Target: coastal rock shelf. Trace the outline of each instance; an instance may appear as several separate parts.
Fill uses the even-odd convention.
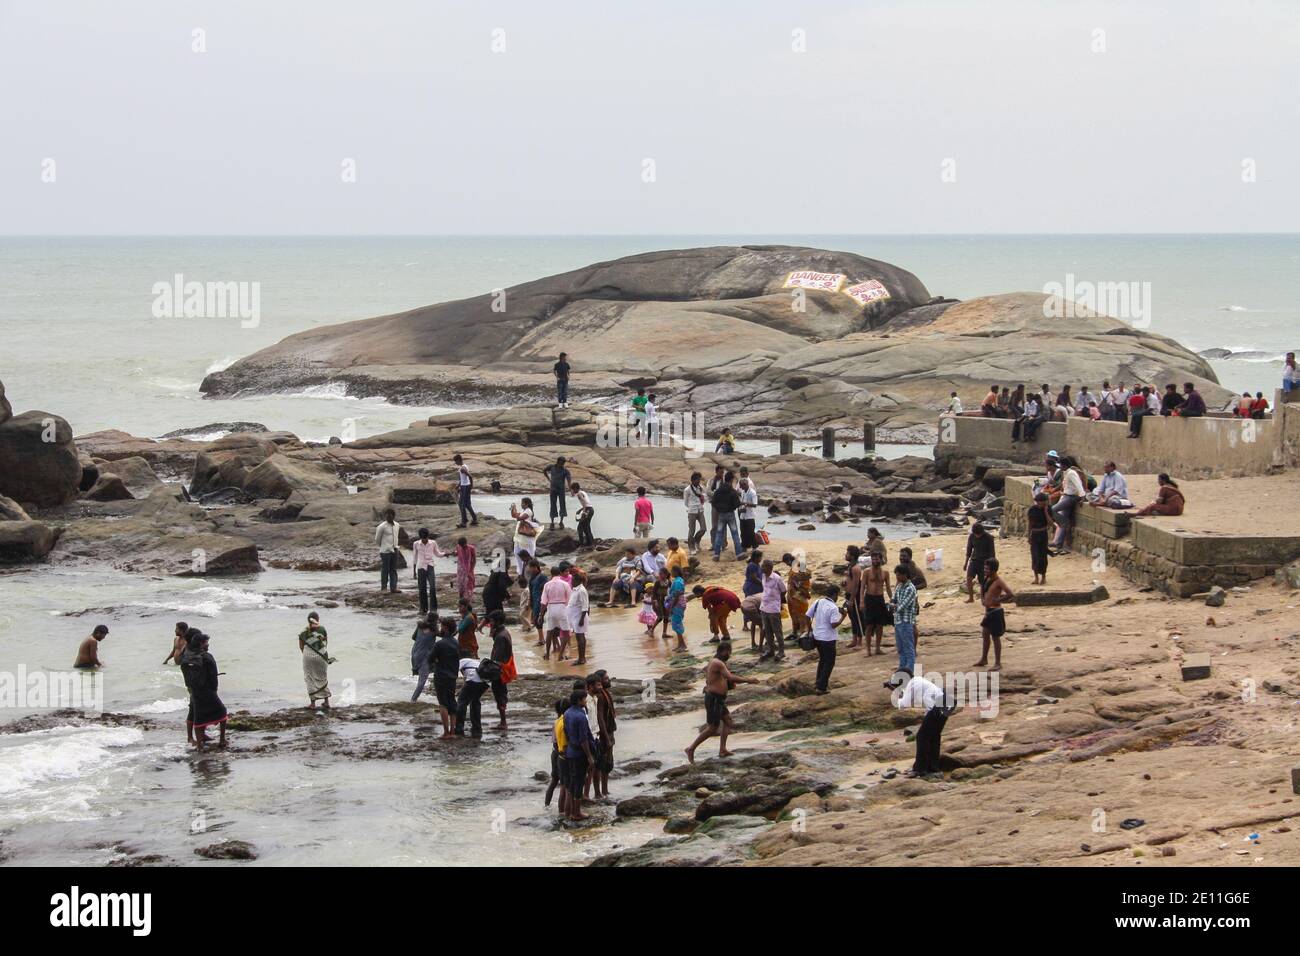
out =
[[[1167,338],[1076,307],[1068,324],[1045,316],[1061,314],[1059,299],[1038,293],[1008,293],[959,302],[934,296],[915,275],[894,265],[848,253],[804,247],[755,245],[672,250],[625,257],[466,299],[300,332],[204,378],[201,388],[209,396],[273,393],[329,383],[345,384],[350,394],[407,403],[505,405],[548,400],[554,392],[551,368],[559,352],[567,351],[573,368],[570,392],[577,399],[616,400],[638,385],[653,388],[666,409],[706,416],[708,429],[731,425],[752,434],[814,433],[826,426],[858,428],[865,419],[888,429],[929,428],[950,391],[981,395],[990,382],[1100,382],[1104,379],[1195,380],[1210,403],[1221,406],[1229,400],[1206,360]]]

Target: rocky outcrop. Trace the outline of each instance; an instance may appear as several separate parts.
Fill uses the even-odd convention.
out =
[[[1102,380],[1197,381],[1210,403],[1228,402],[1207,362],[1169,339],[1073,306],[1072,318],[1061,320],[1062,303],[1037,292],[994,295],[963,302],[935,299],[916,276],[886,263],[847,253],[789,246],[745,246],[677,250],[627,257],[473,298],[301,332],[205,378],[202,389],[211,396],[273,391],[329,382],[345,383],[352,393],[409,402],[510,404],[552,397],[551,364],[566,349],[573,369],[570,394],[613,401],[640,384],[658,392],[662,409],[702,414],[710,435],[726,424],[750,434],[814,431],[828,425],[858,428],[864,419],[895,430],[931,423],[954,389],[975,404],[991,382],[1101,385]],[[803,269],[845,277],[837,289],[790,289],[785,283]],[[843,290],[873,280],[886,295],[865,306]]]
[[[345,492],[345,487],[333,469],[322,463],[294,459],[281,454],[273,454],[247,473],[241,486],[246,493],[255,498],[287,498],[296,491]]]
[[[0,520],[0,564],[22,563],[43,560],[54,547],[59,534],[46,523],[30,520]]]
[[[0,492],[24,504],[40,508],[56,507],[76,498],[82,476],[82,467],[74,442],[71,428],[63,418],[43,411],[29,411],[9,418],[0,425]]]
[[[12,408],[6,396],[3,382],[0,382],[0,426],[13,417]]]
[[[276,444],[262,437],[250,434],[234,434],[222,438],[208,444],[206,448],[196,456],[189,487],[192,497],[199,498],[206,494],[229,488],[242,488],[249,475],[256,467],[277,452]]]

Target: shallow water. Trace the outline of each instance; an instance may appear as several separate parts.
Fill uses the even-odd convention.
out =
[[[658,824],[633,822],[585,833],[556,828],[554,810],[544,813],[534,772],[549,769],[550,737],[534,722],[497,734],[489,705],[483,740],[438,744],[429,732],[428,760],[346,760],[323,752],[193,754],[184,742],[185,693],[178,667],[161,665],[177,618],[203,628],[222,671],[220,694],[229,709],[266,712],[306,703],[296,636],[321,590],[368,580],[368,574],[267,571],[255,578],[206,581],[134,576],[111,571],[42,570],[3,576],[6,607],[0,614],[0,673],[66,670],[79,642],[97,622],[111,627],[101,649],[104,711],[148,716],[162,722],[162,729],[70,725],[19,734],[0,734],[0,836],[13,864],[101,864],[113,859],[115,842],[183,863],[199,862],[192,849],[226,837],[255,844],[263,863],[519,864],[569,862],[659,834]],[[410,623],[340,607],[321,611],[337,662],[329,671],[336,703],[407,700],[414,685],[409,673]],[[603,667],[619,678],[645,678],[663,671],[668,642],[646,638],[632,611],[601,611],[592,620],[589,667]],[[620,721],[619,759],[657,755],[668,760],[690,738],[698,716]],[[521,672],[586,673],[567,662],[543,662],[530,637],[514,630]],[[377,728],[321,717],[312,735],[358,735]],[[233,745],[243,750],[277,734],[231,734]],[[0,710],[0,722],[41,711],[30,706]],[[614,786],[615,796],[629,796],[629,781]],[[513,704],[512,715],[527,714],[526,704]]]

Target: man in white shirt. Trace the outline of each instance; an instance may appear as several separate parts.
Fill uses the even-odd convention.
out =
[[[398,592],[397,563],[401,526],[395,522],[395,511],[391,508],[386,511],[384,520],[376,527],[375,542],[379,550],[381,566],[381,593],[387,589],[394,593]]]
[[[585,586],[585,574],[576,570],[573,577],[573,585],[567,606],[570,627],[576,642],[578,657],[573,666],[586,665],[586,638],[590,605],[588,592]],[[563,646],[560,651],[563,655]]]
[[[741,548],[747,550],[756,547],[757,543],[755,531],[756,509],[758,502],[758,495],[748,478],[741,478],[738,489],[741,505],[738,513],[741,543]]]
[[[742,465],[738,470],[738,478],[741,480],[747,481],[749,486],[757,496],[757,488],[753,478],[750,475],[748,467]]]
[[[839,594],[839,585],[832,584],[827,587],[825,596],[819,598],[809,607],[806,616],[810,619],[813,637],[818,654],[818,665],[816,679],[816,693],[820,695],[828,692],[829,679],[835,663],[838,637],[837,626],[842,619],[842,615],[835,602]]]
[[[666,558],[661,554],[659,541],[655,539],[650,542],[647,549],[642,555],[640,560],[643,573],[652,581],[656,578],[660,569],[666,567]]]
[[[658,444],[659,432],[656,399],[656,395],[652,393],[648,395],[644,410],[647,435],[651,446]]]
[[[579,504],[577,515],[577,538],[579,547],[588,546],[594,546],[594,538],[590,527],[594,512],[594,507],[590,496],[586,491],[582,490],[578,482],[574,481],[570,485],[570,492],[577,500]]]
[[[460,659],[459,669],[464,681],[457,702],[455,734],[459,736],[464,734],[467,712],[470,719],[472,736],[482,736],[481,713],[481,698],[488,685],[478,673],[479,661],[469,657]]]
[[[460,513],[460,522],[457,527],[462,528],[467,527],[467,515],[470,524],[477,525],[479,521],[471,503],[472,489],[472,477],[460,454],[453,455],[453,461],[457,468],[458,490],[458,501]]]
[[[1052,547],[1058,549],[1062,546],[1072,523],[1074,509],[1087,492],[1076,462],[1070,456],[1061,459],[1062,473],[1062,493],[1056,504],[1052,507],[1051,512],[1057,524],[1057,531]]]
[[[1082,414],[1086,414],[1091,402],[1095,400],[1086,386],[1081,386],[1075,398],[1074,407],[1076,412]]]
[[[692,473],[690,482],[683,490],[683,502],[686,510],[688,521],[687,548],[692,555],[698,551],[698,543],[708,531],[708,526],[704,511],[710,498],[702,482],[702,474],[697,471]]]
[[[1125,476],[1117,470],[1116,462],[1108,461],[1104,467],[1104,474],[1097,488],[1097,497],[1099,504],[1116,507],[1125,507],[1125,505],[1111,503],[1116,500],[1128,501],[1128,490]]]
[[[952,415],[963,415],[963,407],[959,394],[955,391],[951,393],[950,400],[947,408],[947,412]]]
[[[923,776],[940,773],[941,734],[948,718],[956,709],[947,698],[942,688],[921,676],[917,676],[892,692],[894,703],[900,709],[922,708],[926,711],[916,737],[916,757],[912,768],[906,776]]]
[[[413,561],[412,559],[413,573],[418,585],[421,617],[427,615],[431,609],[436,615],[438,609],[434,563],[434,557],[446,557],[435,540],[430,538],[429,529],[421,527],[418,533],[419,537],[412,544]]]
[[[1161,399],[1154,388],[1147,394],[1147,407],[1150,413],[1154,415],[1159,415],[1161,411]]]

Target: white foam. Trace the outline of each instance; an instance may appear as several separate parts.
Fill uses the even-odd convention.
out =
[[[139,743],[143,737],[143,731],[137,728],[121,727],[86,727],[62,726],[50,729],[8,736],[0,741],[0,796],[7,796],[52,782],[76,780],[90,773],[107,769],[129,757],[120,750]]]
[[[132,602],[127,606],[166,610],[215,618],[227,609],[240,610],[252,608],[286,610],[286,606],[272,602],[266,595],[241,589],[212,586],[203,586],[190,591],[185,597],[169,601],[142,601]]]
[[[232,365],[238,359],[234,356],[226,356],[210,364],[205,371],[205,375],[212,374],[218,372],[223,371]]]
[[[139,714],[164,714],[187,710],[189,702],[187,698],[171,698],[157,700],[133,709],[130,713]]]

